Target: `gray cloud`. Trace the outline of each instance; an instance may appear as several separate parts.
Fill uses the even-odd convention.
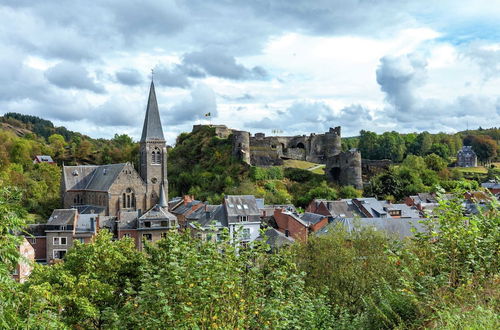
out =
[[[115,76],[116,80],[122,84],[130,86],[134,86],[142,84],[143,80],[143,78],[141,74],[135,69],[124,69],[120,71],[115,73]]]
[[[62,62],[48,69],[45,73],[45,75],[49,82],[63,89],[72,88],[88,90],[97,93],[105,93],[105,90],[103,86],[95,82],[89,75],[88,71],[82,66],[65,62]]]
[[[260,120],[247,123],[245,126],[253,130],[263,129],[267,130],[276,129],[282,130],[287,134],[300,134],[319,133],[327,131],[329,127],[341,125],[345,128],[347,133],[352,135],[358,132],[360,127],[369,123],[373,119],[368,109],[360,105],[351,105],[335,112],[329,105],[323,102],[300,101],[294,103],[286,109],[276,111],[275,117],[266,117]]]
[[[396,57],[383,57],[380,61],[380,65],[376,72],[376,77],[377,81],[380,86],[382,91],[385,92],[387,101],[399,112],[408,113],[412,111],[416,101],[414,93],[414,89],[423,83],[426,73],[426,61],[415,54]]]
[[[191,86],[191,84],[186,74],[181,67],[177,65],[170,67],[166,67],[162,65],[157,65],[154,70],[154,79],[161,85],[166,86],[183,88],[187,88]]]
[[[167,113],[167,120],[166,125],[177,125],[189,122],[193,122],[204,117],[205,114],[210,112],[212,117],[217,117],[218,113],[215,94],[211,88],[203,84],[197,84],[194,88],[188,98],[173,106]]]
[[[222,49],[209,48],[201,51],[198,51],[185,54],[183,58],[183,64],[189,68],[191,66],[197,66],[201,68],[210,75],[218,77],[236,80],[250,80],[254,79],[259,80],[267,79],[268,73],[262,67],[256,66],[250,69],[236,62],[236,59],[232,56],[227,55]]]
[[[496,49],[486,48],[484,42],[475,41],[461,48],[462,55],[469,58],[477,64],[480,68],[483,74],[483,78],[486,80],[490,79],[496,76],[500,73],[500,50]]]

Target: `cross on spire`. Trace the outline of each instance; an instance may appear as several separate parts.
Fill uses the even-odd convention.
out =
[[[151,69],[151,79],[153,82],[154,78],[154,69]]]

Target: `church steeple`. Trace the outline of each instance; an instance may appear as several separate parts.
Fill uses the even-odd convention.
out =
[[[147,195],[147,201],[146,205],[147,209],[161,202],[165,205],[168,198],[167,163],[167,153],[166,142],[163,133],[158,106],[155,91],[154,84],[152,80],[151,83],[144,122],[142,134],[140,142],[140,175],[146,185]],[[163,194],[163,201],[159,201],[162,199]]]
[[[160,118],[153,80],[151,82],[149,96],[147,105],[146,114],[143,127],[141,142],[152,141],[165,141],[164,137]]]

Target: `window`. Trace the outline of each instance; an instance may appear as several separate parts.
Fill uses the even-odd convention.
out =
[[[149,221],[145,221],[144,223],[144,227],[149,228],[151,227],[151,222]]]
[[[152,234],[143,234],[143,240],[150,241],[152,241]]]
[[[161,227],[168,227],[168,221],[161,221]]]
[[[151,157],[151,163],[154,164],[161,164],[161,152],[159,148],[155,148],[152,152]]]
[[[244,209],[248,209],[248,205],[244,204],[243,207]]]
[[[53,237],[53,245],[67,245],[67,238],[65,237]]]
[[[161,238],[166,238],[167,237],[167,233],[166,232],[162,232],[161,234]]]
[[[237,207],[240,211],[242,208],[242,206],[238,204]]]
[[[30,239],[31,243],[32,244],[36,244],[36,237],[35,239],[34,237]]]
[[[63,226],[60,226],[60,230],[65,231],[66,230],[66,226],[65,225],[61,225]]]
[[[171,228],[175,228],[176,226],[176,220],[170,220],[170,226]]]
[[[247,222],[248,220],[248,216],[240,216],[238,217],[240,222]]]
[[[82,244],[86,243],[85,242],[84,238],[76,238],[76,240]]]
[[[241,235],[241,238],[245,240],[249,240],[251,236],[250,233],[250,228],[243,228]]]
[[[125,238],[130,238],[131,237],[130,233],[125,233],[121,236]]]
[[[127,188],[125,192],[122,195],[122,202],[123,208],[135,208],[136,203],[135,202],[135,195],[132,189],[131,188]]]
[[[53,250],[53,259],[63,259],[67,251],[68,250]]]

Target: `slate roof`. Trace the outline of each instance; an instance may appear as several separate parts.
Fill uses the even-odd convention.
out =
[[[277,248],[279,248],[283,246],[292,244],[295,240],[291,237],[288,237],[283,233],[273,228],[268,228],[265,233],[266,243],[270,245],[272,249]]]
[[[414,227],[419,232],[423,232],[425,229],[420,222],[424,219],[418,218],[340,218],[335,220],[317,232],[318,235],[326,234],[340,224],[344,226],[349,233],[361,227],[372,227],[378,230],[386,232],[387,234],[396,236],[400,239],[413,236],[415,234],[410,230]]]
[[[149,220],[162,220],[166,219],[171,220],[175,220],[178,218],[177,217],[168,211],[166,207],[162,207],[157,204],[138,218],[140,221]]]
[[[224,210],[223,205],[207,205],[207,209],[205,212],[205,207],[201,207],[189,216],[193,218],[188,218],[190,227],[195,227],[197,224],[203,227],[208,227],[213,224],[217,227],[223,227],[221,226],[227,227],[228,223],[225,214]],[[200,215],[197,219],[192,219],[198,215]],[[203,215],[201,215],[201,210],[202,210]],[[209,213],[207,218],[207,212]]]
[[[165,141],[162,128],[158,106],[155,91],[154,84],[152,80],[150,90],[146,112],[141,139],[140,142],[153,141]]]
[[[50,163],[54,163],[54,161],[51,156],[47,155],[36,155],[34,160],[40,163],[45,163],[43,162]]]
[[[170,212],[174,214],[184,214],[187,212],[192,210],[192,207],[201,203],[203,202],[197,200],[193,200],[193,201],[186,203],[182,203],[177,207],[176,208],[171,210]]]
[[[420,214],[419,211],[405,204],[387,204],[386,208],[390,209],[393,208],[391,209],[401,210],[401,217],[406,218],[418,218]]]
[[[353,201],[357,201],[361,203],[361,204],[373,218],[388,216],[387,212],[385,211],[383,207],[383,203],[379,201],[375,198],[369,197],[371,198],[359,198],[353,199]],[[364,213],[363,210],[358,208],[360,212]],[[368,216],[368,213],[363,215]]]
[[[334,217],[348,217],[362,216],[362,213],[358,211],[356,207],[353,205],[352,201],[348,199],[339,200],[338,201],[332,200],[333,201],[327,200],[320,200],[318,201],[323,202],[326,207],[330,213]]]
[[[78,165],[76,166],[63,166],[63,173],[62,173],[66,191],[71,190],[84,190],[91,178],[90,174],[100,166],[94,165]]]
[[[128,163],[120,163],[120,164],[98,165],[100,166],[92,165],[64,166],[63,169],[63,174],[65,185],[67,191],[72,190],[108,191],[120,173],[127,164]]]
[[[466,155],[473,155],[475,156],[476,154],[472,148],[472,146],[463,146],[461,150],[458,151],[457,156],[459,156],[463,154]]]
[[[79,206],[75,206],[76,210],[77,209],[79,214],[103,214],[106,208],[101,206],[85,205],[81,205]]]
[[[224,197],[224,204],[227,211],[228,217],[237,216],[256,216],[254,215],[260,216],[261,213],[257,205],[256,201],[255,196],[251,195],[230,195]]]
[[[78,211],[75,209],[55,209],[52,213],[47,222],[47,225],[61,226],[64,225],[73,225],[76,216]]]
[[[481,186],[481,187],[489,189],[500,189],[500,182],[494,180],[490,180],[490,181],[482,183]]]
[[[315,224],[319,222],[327,216],[308,212],[305,212],[304,214],[300,216],[301,220],[307,223],[311,224]]]
[[[46,236],[45,232],[46,228],[46,224],[30,224],[26,226],[25,232],[36,237],[39,236]]]
[[[120,212],[120,219],[117,223],[118,228],[122,230],[127,229],[136,229],[137,227],[137,217],[138,213],[136,212]]]

